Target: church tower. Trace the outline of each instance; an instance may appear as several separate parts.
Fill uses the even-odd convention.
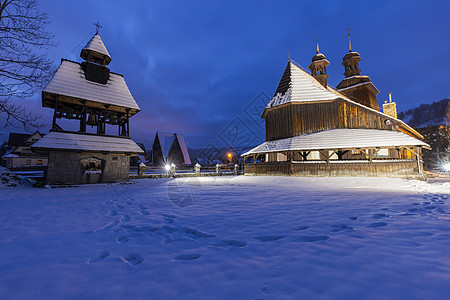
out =
[[[345,69],[344,76],[346,77],[341,81],[337,87],[338,91],[348,97],[352,100],[379,111],[378,102],[376,96],[379,92],[377,88],[372,83],[368,75],[360,75],[361,71],[359,68],[359,63],[361,58],[358,52],[352,51],[350,36],[348,32],[349,53],[344,56],[342,64]]]
[[[318,41],[317,42],[316,49],[316,53],[314,57],[312,58],[312,62],[308,67],[311,71],[311,75],[320,83],[326,88],[327,88],[327,78],[329,77],[326,73],[326,68],[330,63],[327,59],[326,61],[324,54],[320,53]]]

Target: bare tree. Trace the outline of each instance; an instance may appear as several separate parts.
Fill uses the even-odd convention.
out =
[[[48,59],[45,50],[54,45],[53,40],[54,36],[44,29],[49,24],[47,13],[38,10],[36,0],[0,0],[0,114],[5,116],[4,127],[20,125],[27,129],[31,127],[40,127],[39,117],[27,112],[22,105],[14,103],[14,98],[25,98],[32,95],[46,84],[53,72],[53,66],[52,61]]]
[[[444,132],[444,135],[447,141],[447,146],[446,150],[448,158],[450,159],[450,100],[449,98],[447,105],[445,118],[446,124]]]

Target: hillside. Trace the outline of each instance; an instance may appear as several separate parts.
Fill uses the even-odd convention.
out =
[[[430,104],[422,104],[419,106],[400,113],[398,114],[398,118],[402,120],[411,126],[415,128],[421,128],[429,126],[427,125],[436,126],[440,124],[445,124],[446,120],[445,119],[446,110],[449,105],[449,99],[442,99],[442,100],[434,102]]]

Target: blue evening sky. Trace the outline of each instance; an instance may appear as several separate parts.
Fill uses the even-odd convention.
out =
[[[95,32],[94,21],[103,25],[100,34],[112,58],[110,69],[123,75],[141,110],[131,121],[131,135],[134,140],[151,146],[156,130],[183,133],[190,147],[201,147],[211,143],[217,145],[230,139],[224,136],[224,130],[231,127],[246,128],[258,136],[258,141],[265,137],[256,117],[266,96],[272,97],[287,63],[287,50],[294,61],[307,68],[315,51],[315,40],[318,35],[321,51],[332,64],[328,67],[329,85],[336,86],[343,78],[342,57],[348,52],[347,27],[350,27],[353,50],[359,52],[362,58],[360,68],[381,92],[378,96],[379,106],[388,98],[387,92],[392,92],[399,111],[449,97],[449,72],[450,34],[448,19],[450,8],[449,1],[244,1],[145,1],[87,0],[63,1],[39,0],[39,7],[49,13],[50,24],[47,29],[54,33],[58,46],[49,52],[57,67],[62,57],[81,62],[79,52]],[[40,107],[40,92],[23,102],[31,109],[43,114],[45,122],[51,123],[51,109]]]

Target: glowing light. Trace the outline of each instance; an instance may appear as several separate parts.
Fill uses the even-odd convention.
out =
[[[171,165],[170,164],[166,164],[165,167],[166,170],[169,171],[171,167]]]
[[[232,157],[232,153],[228,153],[228,157],[231,158]]]
[[[444,163],[442,166],[442,169],[446,172],[450,172],[450,162],[446,162],[448,163]]]

